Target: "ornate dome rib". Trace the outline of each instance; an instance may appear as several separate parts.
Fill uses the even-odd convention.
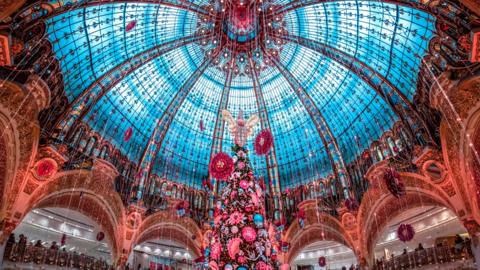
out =
[[[268,158],[251,156],[256,173],[279,183],[285,188],[340,172],[397,121],[404,121],[404,111],[414,109],[411,105],[417,82],[417,71],[434,31],[434,18],[416,2],[394,1],[339,0],[335,1],[294,0],[268,2],[274,11],[262,15],[258,28],[247,28],[248,35],[232,34],[230,26],[220,26],[212,22],[223,22],[221,13],[212,13],[213,2],[205,1],[88,1],[82,4],[57,7],[47,20],[47,32],[63,72],[67,96],[71,104],[69,117],[58,125],[69,126],[85,122],[134,161],[156,175],[198,187],[202,178],[208,175],[208,164],[213,152],[228,151],[232,141],[220,118],[221,109],[227,109],[235,115],[242,109],[246,115],[259,114],[262,122],[255,132],[265,128],[271,129],[275,139],[274,149]],[[123,140],[123,134],[131,127],[134,135],[128,142]],[[218,38],[218,29],[232,39]]]

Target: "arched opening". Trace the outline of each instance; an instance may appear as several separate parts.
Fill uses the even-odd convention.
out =
[[[50,206],[44,207],[40,206],[32,210],[23,218],[22,222],[18,225],[9,239],[5,250],[4,259],[4,267],[20,267],[41,268],[47,265],[59,267],[68,267],[84,269],[106,269],[114,263],[113,261],[110,237],[104,230],[102,224],[88,216],[80,209]]]
[[[165,266],[172,266],[176,269],[193,269],[193,260],[201,255],[201,245],[203,237],[202,232],[193,220],[186,217],[180,218],[172,212],[160,211],[147,217],[141,224],[138,229],[138,233],[132,243],[132,251],[129,257],[128,263],[136,269],[141,265],[141,267],[154,267],[151,269],[164,269]],[[157,267],[162,265],[162,268]]]
[[[291,268],[294,269],[316,270],[333,269],[342,269],[343,266],[348,269],[352,266],[357,267],[357,259],[352,249],[345,245],[334,241],[318,241],[304,247],[292,261]],[[323,259],[326,265],[323,265],[322,261]]]
[[[375,237],[373,245],[374,261],[373,265],[374,269],[403,269],[421,267],[434,264],[441,265],[441,267],[450,267],[456,265],[464,267],[468,267],[473,265],[472,254],[468,233],[455,213],[445,207],[434,204],[426,203],[425,205],[419,204],[418,206],[408,207],[397,213],[393,213],[389,218],[385,225],[378,229],[378,237]],[[459,241],[457,235],[461,236]]]
[[[177,241],[167,235],[159,235],[159,236],[151,239],[147,239],[134,247],[132,254],[128,263],[135,269],[139,268],[144,269],[169,269],[194,269],[194,265],[193,261],[196,257],[195,253],[191,250],[182,242]]]

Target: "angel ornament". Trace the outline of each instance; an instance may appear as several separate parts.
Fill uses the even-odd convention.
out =
[[[229,129],[234,139],[234,143],[242,147],[244,146],[247,140],[253,133],[254,127],[259,121],[258,115],[252,115],[249,119],[245,121],[243,117],[243,112],[241,109],[238,115],[236,121],[228,110],[223,110],[222,113],[223,119],[228,123]]]

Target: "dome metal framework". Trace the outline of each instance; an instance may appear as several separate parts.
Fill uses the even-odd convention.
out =
[[[228,152],[233,142],[220,116],[223,108],[235,115],[241,110],[248,116],[258,114],[262,122],[255,130],[270,129],[274,137],[274,147],[267,157],[251,156],[255,173],[277,183],[284,189],[333,174],[342,174],[344,166],[356,158],[398,120],[405,121],[405,111],[411,111],[421,63],[435,30],[435,19],[418,1],[316,0],[286,0],[241,2],[254,9],[244,31],[237,32],[237,26],[206,26],[231,19],[239,2],[232,1],[230,7],[223,0],[207,1],[144,0],[140,1],[83,1],[76,3],[51,2],[57,9],[47,18],[47,36],[61,65],[65,89],[70,105],[60,125],[64,131],[84,121],[143,169],[142,174],[153,174],[200,188],[202,178],[208,174],[208,165],[212,155],[219,151]],[[132,129],[132,139],[124,141],[124,134]]]

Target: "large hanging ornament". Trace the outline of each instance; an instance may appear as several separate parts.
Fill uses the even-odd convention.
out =
[[[397,231],[397,235],[399,239],[403,242],[407,242],[412,240],[415,234],[415,232],[413,226],[409,224],[402,224],[398,227]]]
[[[199,125],[200,131],[203,132],[204,130],[204,125],[203,120],[200,120]]]
[[[319,257],[318,262],[320,267],[325,267],[326,265],[326,259],[323,255],[322,257]]]
[[[123,138],[125,142],[128,142],[131,138],[133,134],[133,130],[132,127],[130,127],[125,131],[124,136]]]
[[[255,215],[254,213],[253,219],[254,223],[257,228],[262,228],[264,223],[264,219],[263,215],[262,215],[258,213],[256,213]]]
[[[50,158],[43,158],[35,164],[35,173],[38,179],[44,180],[47,179],[51,177],[57,172],[58,168],[56,161]]]
[[[136,21],[133,21],[129,22],[126,26],[125,31],[128,32],[132,30],[133,30],[133,27],[134,29],[136,25]]]
[[[60,245],[63,246],[65,245],[67,236],[65,235],[67,234],[63,233],[60,241]]]
[[[388,168],[385,172],[383,177],[386,185],[391,194],[397,198],[399,198],[405,194],[405,187],[397,171],[393,168]]]
[[[263,130],[256,136],[254,146],[255,151],[257,155],[267,155],[270,150],[273,144],[273,136],[270,130],[264,129],[266,130]]]
[[[104,232],[98,232],[96,236],[96,240],[98,241],[102,241],[105,237],[105,236]]]
[[[234,169],[234,165],[233,161],[231,157],[225,153],[221,152],[220,152],[215,155],[210,163],[209,170],[211,175],[215,178],[221,180],[226,180],[232,173]]]

